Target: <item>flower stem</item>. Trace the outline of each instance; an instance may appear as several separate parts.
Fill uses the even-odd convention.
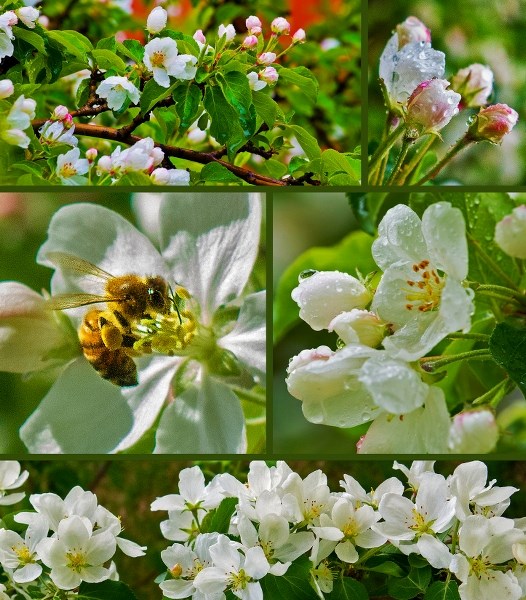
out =
[[[498,383],[493,387],[482,395],[473,400],[472,405],[475,406],[479,406],[485,404],[492,406],[504,395],[508,392],[508,388],[511,381],[507,378]],[[515,388],[515,385],[512,381],[512,390],[514,386]],[[501,390],[505,392],[500,395]]]
[[[440,161],[423,177],[415,185],[422,185],[432,178],[433,180],[445,166],[463,149],[474,141],[466,136],[464,136],[457,141],[448,151]]]
[[[377,554],[385,548],[388,544],[384,544],[384,545],[377,548],[373,548],[367,551],[359,558],[357,562],[353,563],[353,567],[355,568],[367,561],[368,559]]]
[[[410,148],[414,142],[405,138],[404,137],[401,150],[398,157],[397,162],[391,173],[391,174],[387,182],[387,185],[394,183],[400,173],[406,157],[408,153]]]
[[[488,348],[473,350],[449,356],[433,357],[425,357],[420,359],[421,367],[425,372],[435,372],[455,362],[463,360],[488,360],[492,358],[492,356]]]
[[[454,333],[448,334],[447,338],[452,339],[469,339],[483,341],[488,342],[490,338],[490,334],[476,333],[468,333],[456,332]]]
[[[526,304],[526,296],[520,292],[510,288],[503,286],[491,284],[480,284],[476,287],[472,286],[476,293],[493,292],[501,296],[507,297],[511,300],[517,301],[522,304]]]
[[[241,399],[251,402],[260,406],[266,406],[266,399],[259,393],[248,390],[239,386],[234,385],[230,384],[229,386],[233,392],[237,394]]]
[[[404,122],[401,122],[386,138],[383,144],[380,145],[371,157],[369,164],[369,179],[371,176],[380,165],[382,159],[405,130],[406,126]]]
[[[428,138],[416,151],[411,159],[407,164],[404,169],[402,174],[398,181],[398,185],[403,185],[407,178],[411,176],[427,153],[430,148],[434,143],[438,135],[434,133],[428,133]]]

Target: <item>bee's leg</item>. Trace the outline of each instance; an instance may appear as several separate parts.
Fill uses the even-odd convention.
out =
[[[100,315],[99,320],[99,324],[101,335],[102,340],[105,346],[110,350],[116,350],[122,347],[123,337],[121,331],[117,327],[104,317]]]

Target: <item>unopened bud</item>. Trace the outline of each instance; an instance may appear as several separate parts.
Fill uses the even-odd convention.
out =
[[[257,45],[258,41],[257,37],[254,35],[249,35],[243,40],[242,47],[245,48],[251,48]]]
[[[148,16],[147,20],[146,29],[150,34],[154,34],[158,33],[163,30],[166,26],[168,17],[168,12],[163,8],[158,6],[152,10]]]
[[[526,206],[522,205],[517,207],[508,215],[498,222],[496,226],[494,239],[496,243],[504,252],[510,256],[523,259],[526,259]]]
[[[285,18],[281,17],[276,17],[271,23],[271,29],[273,33],[280,35],[288,35],[290,32],[290,24]]]
[[[293,43],[297,44],[305,42],[306,38],[306,34],[304,30],[300,28],[294,34],[292,38]]]
[[[499,433],[498,427],[493,413],[488,409],[468,411],[458,413],[454,418],[450,429],[449,442],[449,447],[451,452],[456,454],[473,453],[480,454],[492,452],[497,444]]]
[[[69,114],[69,111],[67,107],[63,105],[58,105],[54,110],[51,116],[51,120],[54,121],[61,121],[65,119]]]
[[[111,157],[107,155],[103,155],[99,160],[97,164],[97,171],[101,173],[110,173],[113,167],[113,163]]]
[[[400,49],[408,43],[417,42],[424,42],[428,43],[431,42],[431,32],[419,19],[413,16],[409,16],[404,22],[396,26],[396,33],[398,37],[398,49]]]
[[[206,38],[202,30],[200,29],[194,33],[193,38],[196,41],[201,44],[205,44],[206,42]]]
[[[255,34],[254,28],[255,29],[256,29],[261,33],[262,24],[260,20],[257,16],[249,16],[246,20],[246,25],[247,29],[250,34]]]
[[[450,122],[452,117],[459,112],[458,105],[461,99],[460,94],[446,89],[449,85],[448,81],[440,79],[431,79],[418,85],[408,100],[406,122],[408,127],[407,132],[408,137],[414,139],[431,132],[437,132]]]
[[[270,84],[277,82],[279,75],[275,68],[270,66],[259,72],[259,78],[264,81]]]
[[[267,52],[260,54],[257,59],[259,64],[266,65],[270,65],[275,62],[276,58],[277,55],[273,52]]]
[[[228,24],[227,26],[221,24],[218,29],[218,34],[219,38],[223,37],[224,36],[226,37],[226,41],[229,42],[233,40],[236,34],[236,30],[232,24]]]
[[[0,81],[0,99],[4,99],[10,96],[14,93],[14,87],[13,82],[9,79],[5,79]]]
[[[95,148],[90,148],[86,151],[85,155],[88,161],[91,163],[96,159],[98,154],[98,150]]]
[[[329,323],[328,330],[335,331],[338,335],[346,344],[357,343],[365,345],[374,348],[380,345],[388,331],[387,324],[374,313],[366,310],[352,309],[351,311],[342,313],[337,316]]]
[[[27,6],[17,9],[16,13],[18,17],[27,27],[31,29],[35,28],[35,24],[40,15],[39,11],[33,7],[29,6]]]
[[[493,88],[493,73],[491,69],[484,65],[476,63],[460,70],[453,76],[451,85],[452,89],[461,94],[462,98],[462,105],[468,107],[477,107],[484,106],[492,92]]]
[[[468,130],[469,138],[475,141],[481,141],[485,140],[495,144],[500,144],[505,135],[511,132],[518,119],[518,113],[506,104],[497,104],[481,109],[474,119]]]

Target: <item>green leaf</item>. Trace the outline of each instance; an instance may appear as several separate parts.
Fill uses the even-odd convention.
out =
[[[88,65],[88,60],[87,53],[94,49],[89,39],[76,31],[68,30],[61,31],[57,30],[50,30],[48,33],[48,38],[56,43],[66,50],[66,52],[74,56],[79,60]]]
[[[202,180],[207,181],[244,184],[245,182],[239,178],[222,164],[213,162],[204,166],[200,173]]]
[[[402,577],[405,575],[406,571],[403,570],[401,566],[394,562],[390,561],[386,561],[379,564],[375,566],[371,566],[367,565],[367,570],[385,574],[390,575],[394,577]]]
[[[16,39],[20,39],[23,40],[38,50],[42,54],[47,57],[47,51],[44,38],[40,35],[34,31],[31,31],[14,25],[12,29]]]
[[[152,182],[148,175],[144,173],[136,172],[131,172],[126,174],[118,181],[116,185],[121,186],[151,186]]]
[[[231,71],[225,74],[218,73],[216,79],[223,92],[226,99],[229,103],[237,112],[239,121],[243,129],[243,132],[246,138],[250,137],[255,131],[256,127],[256,110],[252,102],[252,95],[248,80],[245,74],[238,71]]]
[[[510,377],[518,386],[526,398],[526,321],[522,319],[510,317],[503,322],[497,324],[490,338],[489,347],[491,353],[494,359],[500,366],[506,370]]]
[[[260,581],[263,591],[263,596],[265,600],[319,600],[318,596],[310,584],[311,576],[310,571],[312,564],[306,556],[292,562],[284,576],[279,576],[267,575]]]
[[[288,125],[288,130],[295,135],[299,144],[309,159],[313,160],[321,158],[321,150],[315,138],[301,126],[295,125]]]
[[[389,579],[388,586],[389,595],[398,600],[409,600],[415,597],[419,594],[425,591],[431,579],[432,573],[431,568],[429,566],[422,568],[412,568],[408,576],[403,578]]]
[[[117,50],[122,54],[126,56],[135,62],[138,63],[142,62],[144,57],[144,47],[138,40],[130,39],[126,39],[123,43],[117,42]]]
[[[224,498],[217,508],[209,512],[203,520],[201,532],[210,533],[215,532],[224,534],[228,533],[230,526],[231,518],[235,511],[236,506],[238,502],[238,498]]]
[[[285,271],[277,285],[274,309],[274,335],[277,342],[287,331],[299,321],[299,308],[291,298],[290,294],[298,284],[298,277],[301,272],[308,269],[323,270],[339,270],[354,275],[357,268],[364,275],[377,269],[371,254],[372,237],[360,231],[355,231],[348,235],[339,243],[331,247],[314,247],[301,254]]]
[[[140,104],[141,114],[143,115],[150,111],[158,102],[170,96],[179,84],[178,81],[168,88],[163,87],[156,83],[154,79],[150,79],[145,85],[141,95]]]
[[[278,67],[278,70],[280,81],[291,84],[296,85],[311,105],[315,104],[317,97],[319,85],[314,75],[305,67],[296,67],[291,69],[283,67]]]
[[[99,68],[107,70],[113,69],[119,73],[124,73],[127,67],[123,60],[116,54],[110,50],[106,49],[95,49],[91,53],[95,61]]]
[[[200,105],[202,97],[201,92],[198,86],[191,82],[189,83],[183,83],[174,89],[172,96],[176,104],[176,111],[180,119],[180,125],[179,134],[184,133],[196,119],[200,113]]]
[[[279,105],[269,96],[265,93],[261,91],[252,91],[252,100],[257,114],[268,127],[272,128],[274,125],[278,116],[281,112]]]
[[[95,600],[137,600],[136,596],[128,586],[122,582],[109,580],[94,584],[82,582],[79,588],[79,595],[83,598],[89,598]]]
[[[342,154],[333,149],[326,149],[321,155],[321,171],[322,175],[326,175],[328,180],[333,175],[337,173],[343,173],[349,176],[347,185],[352,185],[359,184],[361,176],[361,161],[355,158],[353,158],[348,154]]]
[[[344,577],[334,582],[333,592],[325,596],[327,600],[369,600],[369,595],[364,585],[360,582],[352,578]]]
[[[113,52],[116,52],[117,48],[117,42],[115,36],[111,36],[109,37],[103,38],[97,42],[96,47],[96,49],[104,49],[109,50]]]
[[[460,596],[458,590],[458,583],[451,580],[445,582],[437,581],[433,583],[427,590],[424,596],[424,600],[460,600]]]
[[[85,105],[89,97],[90,89],[90,79],[85,77],[80,83],[77,89],[75,102],[77,107],[79,108]]]
[[[237,112],[228,102],[219,86],[207,86],[204,98],[204,106],[211,120],[210,129],[210,134],[221,144],[226,144],[229,157],[231,160],[238,149],[244,144],[245,140],[243,130],[239,122],[239,118]]]

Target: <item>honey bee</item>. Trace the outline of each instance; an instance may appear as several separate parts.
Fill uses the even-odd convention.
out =
[[[132,357],[140,355],[132,348],[139,337],[134,333],[133,328],[141,319],[170,313],[172,303],[170,285],[160,276],[140,276],[136,274],[129,274],[114,276],[84,259],[62,252],[49,252],[46,257],[56,266],[80,274],[93,276],[104,281],[104,293],[100,295],[85,293],[75,293],[52,296],[48,302],[50,307],[55,310],[69,309],[104,302],[107,306],[106,310],[91,309],[85,314],[78,330],[78,337],[85,357],[103,378],[117,385],[125,387],[137,385],[137,367]]]

